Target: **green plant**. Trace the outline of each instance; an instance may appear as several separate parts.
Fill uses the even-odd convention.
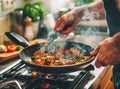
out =
[[[41,11],[43,15],[43,17],[47,14],[47,10],[45,8],[42,2],[37,2],[33,4],[31,4],[29,3],[24,6],[23,13],[24,17],[29,16],[31,19],[32,17],[32,20],[33,22],[39,19],[38,18],[39,16],[41,19],[40,15]]]

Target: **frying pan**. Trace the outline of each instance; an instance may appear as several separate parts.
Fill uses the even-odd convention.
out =
[[[54,74],[63,73],[73,72],[76,71],[81,70],[89,66],[94,59],[94,57],[92,57],[88,60],[83,63],[79,64],[64,65],[56,66],[42,66],[35,64],[31,64],[28,62],[32,60],[33,53],[37,50],[40,49],[44,46],[45,43],[43,43],[35,44],[31,46],[29,44],[24,38],[17,34],[13,32],[6,32],[6,34],[8,37],[9,38],[14,42],[19,45],[21,45],[25,47],[20,53],[19,55],[23,62],[27,65],[34,70],[41,71],[39,72],[46,73]],[[88,45],[80,43],[72,42],[66,42],[65,47],[64,45],[64,49],[67,49],[71,47],[74,47],[82,52],[82,54],[86,55],[90,55],[89,53],[94,49]],[[59,44],[59,42],[57,43],[56,41],[56,44]]]

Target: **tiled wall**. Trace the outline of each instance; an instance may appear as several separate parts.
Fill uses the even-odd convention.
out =
[[[25,0],[15,0],[15,6],[13,9],[3,10],[2,5],[2,0],[0,0],[0,17],[3,17],[7,15],[12,11],[14,10],[14,8],[23,7],[25,3]]]
[[[8,16],[6,17],[4,17],[0,18],[0,33],[3,32],[8,31],[10,28],[10,21]]]
[[[39,0],[14,0],[15,2],[15,7],[13,9],[3,10],[2,7],[2,0],[0,0],[0,17],[3,17],[7,15],[16,8],[25,7],[23,6],[27,3],[30,3],[38,1],[41,1]]]
[[[22,7],[25,7],[23,6],[27,3],[33,3],[38,1],[42,1],[44,4],[44,5],[48,11],[48,12],[52,13],[56,13],[59,9],[60,7],[64,7],[65,6],[67,1],[70,1],[68,0],[14,0],[15,2],[15,7],[13,9],[3,10],[2,7],[2,0],[0,0],[0,33],[3,32],[10,31],[10,22],[9,13],[13,11],[14,11],[14,9]]]
[[[3,33],[7,31],[10,31],[10,22],[9,13],[15,9],[16,8],[23,7],[26,3],[30,2],[41,1],[39,0],[15,0],[15,7],[13,9],[3,10],[2,7],[2,0],[0,0],[0,33],[3,32]]]
[[[15,8],[11,9],[7,10],[3,10],[2,7],[2,0],[0,0],[0,33],[6,33],[4,32],[10,31],[10,26],[11,26],[10,22],[9,13],[14,10],[14,9],[18,7],[23,7],[25,3],[25,0],[15,0]],[[4,40],[7,40],[6,36]]]

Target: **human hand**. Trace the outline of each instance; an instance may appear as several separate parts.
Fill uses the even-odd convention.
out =
[[[96,55],[95,61],[96,59],[95,64],[97,68],[98,68],[102,66],[104,66],[118,64],[120,63],[120,47],[119,49],[117,45],[116,47],[116,44],[113,38],[111,37],[112,38],[108,38],[101,42],[96,49],[94,49],[91,53],[91,55]]]
[[[74,11],[71,11],[65,14],[58,19],[54,28],[55,30],[61,32],[62,35],[65,35],[71,32],[72,32],[72,31],[76,26],[77,24],[80,20],[80,16],[78,15],[76,10],[72,10]]]

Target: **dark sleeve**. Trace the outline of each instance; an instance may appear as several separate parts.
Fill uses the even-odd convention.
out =
[[[117,0],[102,0],[104,1],[104,5],[106,12],[106,18],[110,32],[109,30],[110,34],[110,36],[114,35],[116,32],[120,31],[120,12],[117,8],[116,2],[115,1]]]

